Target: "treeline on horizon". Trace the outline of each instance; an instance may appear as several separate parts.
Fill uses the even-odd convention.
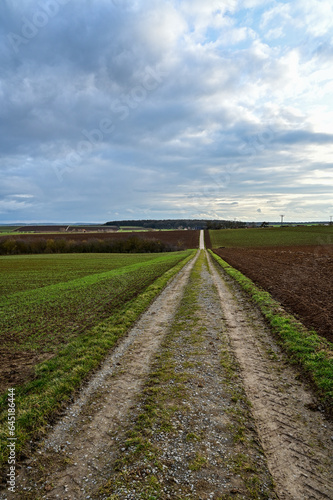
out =
[[[105,223],[106,226],[131,227],[138,227],[148,229],[183,229],[187,228],[196,230],[205,229],[217,229],[240,228],[246,227],[246,223],[239,221],[217,220],[172,219],[158,220],[153,219],[153,220],[146,219],[144,220],[132,220],[110,221]]]
[[[124,240],[110,239],[90,239],[86,241],[77,241],[66,239],[39,238],[35,239],[5,238],[0,241],[0,255],[15,255],[38,254],[67,253],[150,253],[169,252],[183,250],[183,247],[163,242],[159,240],[146,240],[134,236]]]

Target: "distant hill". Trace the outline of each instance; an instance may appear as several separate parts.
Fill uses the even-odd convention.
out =
[[[18,227],[14,230],[15,232],[36,233],[52,233],[61,232],[65,233],[82,232],[103,232],[118,231],[118,225],[91,225],[54,225],[26,225]]]
[[[154,220],[147,220],[130,220],[110,221],[105,223],[106,226],[111,226],[128,227],[132,228],[139,227],[142,229],[191,229],[195,230],[202,229],[211,229],[234,228],[246,227],[246,223],[239,221],[215,220],[174,219]]]

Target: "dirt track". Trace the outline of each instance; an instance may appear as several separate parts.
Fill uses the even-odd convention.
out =
[[[124,499],[149,498],[139,496],[153,474],[161,489],[158,498],[214,499],[227,498],[333,499],[332,477],[333,429],[317,409],[316,401],[297,379],[297,375],[274,342],[260,316],[231,280],[207,257],[189,263],[156,300],[107,360],[101,370],[83,391],[81,397],[68,411],[36,453],[23,467],[18,480],[22,491],[13,498],[79,499],[88,498],[106,499],[112,493],[114,498]],[[151,388],[151,373],[156,373],[162,358],[172,364],[173,375],[153,383],[156,399],[162,407],[177,406],[169,425],[163,432],[156,426],[146,430],[156,452],[155,461],[159,461],[160,468],[156,470],[142,457],[127,458],[126,481],[115,465],[115,460],[126,459],[130,453],[125,443],[129,433],[145,409],[146,387]],[[186,317],[183,323],[176,310],[191,292],[196,294],[195,310],[190,311],[185,302],[182,306]],[[255,497],[247,485],[254,475],[260,483]],[[233,434],[240,418],[242,423],[244,438],[236,440]],[[230,357],[235,375],[230,382],[224,368]],[[180,399],[175,398],[173,390],[180,375],[182,390]],[[234,461],[241,456],[252,462],[237,469]],[[193,467],[193,457],[203,456],[201,466]],[[187,436],[201,436],[193,442]],[[236,391],[245,391],[245,399]],[[271,478],[277,484],[273,492]],[[247,396],[252,409],[245,402]]]

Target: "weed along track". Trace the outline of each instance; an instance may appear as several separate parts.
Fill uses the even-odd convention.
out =
[[[28,499],[133,499],[208,499],[218,500],[237,499],[333,499],[332,477],[333,429],[320,412],[311,410],[318,405],[311,393],[305,389],[274,340],[270,331],[252,304],[205,250],[201,250],[180,272],[156,299],[107,359],[46,440],[22,467],[18,480],[19,488],[15,498]]]

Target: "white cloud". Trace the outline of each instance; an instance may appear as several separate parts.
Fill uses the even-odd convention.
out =
[[[299,17],[302,21],[303,26],[305,27],[308,33],[316,37],[324,35],[329,32],[332,32],[333,6],[332,2],[329,0],[323,0],[319,1],[315,0],[296,0],[293,4],[294,15]]]
[[[10,214],[14,212],[15,213],[23,211],[23,212],[28,209],[33,205],[24,201],[19,201],[14,199],[6,198],[2,200],[0,200],[0,214],[5,214],[9,213]]]
[[[270,9],[265,11],[262,16],[260,26],[261,30],[266,29],[277,25],[281,28],[285,26],[286,24],[290,23],[296,25],[299,21],[293,18],[292,13],[292,7],[291,3],[278,3]]]
[[[34,196],[30,194],[15,194],[11,195],[12,198],[27,199],[35,198],[34,197]]]
[[[312,186],[316,185],[323,186],[333,186],[333,172],[331,171],[315,169],[311,172],[307,173],[299,179],[299,183]]]
[[[285,34],[283,27],[280,26],[277,28],[270,29],[266,34],[265,32],[265,39],[269,40],[273,40],[277,39],[282,38]]]
[[[186,33],[188,28],[187,23],[183,16],[169,3],[162,4],[155,2],[153,7],[143,11],[136,22],[132,27],[134,38],[138,37],[145,45],[149,51],[152,51],[159,55],[165,51],[167,52],[174,51],[177,43],[182,36]]]

